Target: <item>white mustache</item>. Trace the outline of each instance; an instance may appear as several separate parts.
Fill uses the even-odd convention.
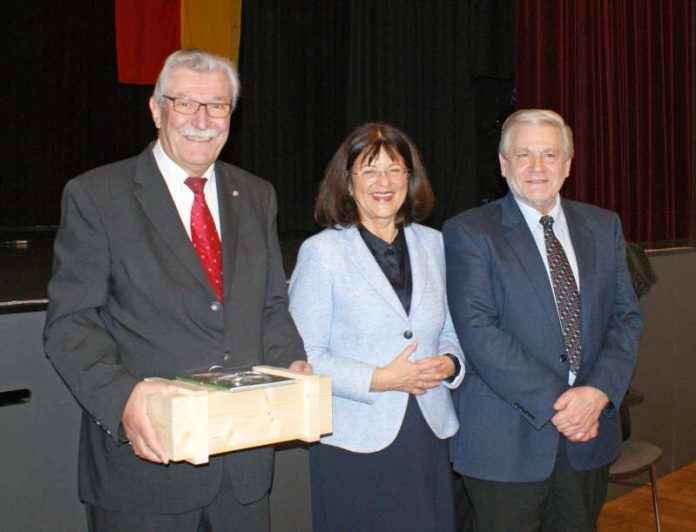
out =
[[[190,125],[181,127],[176,131],[182,136],[193,138],[199,140],[207,140],[215,138],[221,134],[221,130],[217,128],[198,129]]]

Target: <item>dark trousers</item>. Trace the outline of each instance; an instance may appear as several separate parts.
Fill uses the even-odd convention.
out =
[[[464,477],[465,486],[474,508],[474,530],[484,532],[558,532],[592,532],[606,496],[608,479],[608,466],[586,471],[576,471],[571,468],[567,459],[564,442],[560,441],[555,464],[550,478],[540,482],[500,482]]]
[[[325,444],[314,445],[310,450],[312,489],[313,532],[452,532],[454,528],[452,482],[447,441],[437,438],[427,424],[414,397],[410,396],[408,405],[401,429],[393,443],[379,452],[359,453]]]
[[[471,502],[464,485],[464,481],[461,475],[453,471],[452,474],[454,505],[455,523],[455,528],[456,532],[473,532],[473,508]]]
[[[269,494],[260,500],[244,506],[238,502],[234,494],[231,480],[225,475],[216,498],[207,506],[192,511],[176,514],[143,514],[117,512],[89,505],[86,506],[89,530],[93,532],[233,532],[266,532],[270,531],[269,516]]]

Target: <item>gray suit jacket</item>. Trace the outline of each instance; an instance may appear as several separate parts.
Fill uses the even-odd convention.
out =
[[[272,470],[272,448],[225,454],[198,468],[185,464],[155,465],[138,458],[119,436],[120,419],[131,390],[140,379],[152,376],[171,378],[185,372],[214,365],[243,366],[260,363],[283,366],[304,357],[302,343],[287,310],[286,282],[276,231],[276,203],[272,185],[236,167],[218,161],[215,167],[220,216],[225,298],[223,311],[210,287],[149,147],[136,157],[92,170],[70,181],[64,190],[61,225],[56,239],[53,275],[50,282],[45,341],[47,355],[84,410],[80,447],[79,485],[81,498],[88,503],[115,510],[131,512],[179,512],[206,505],[215,497],[223,474],[232,475],[238,500],[244,503],[260,499],[269,489]]]
[[[412,299],[408,316],[398,297],[356,228],[327,229],[303,242],[290,286],[290,309],[304,340],[309,360],[317,373],[331,376],[333,389],[333,433],[321,442],[359,452],[376,452],[388,446],[398,434],[407,406],[408,394],[400,391],[370,392],[369,388],[374,367],[386,365],[410,343],[418,341],[418,348],[410,360],[446,353],[458,357],[463,367],[463,358],[447,307],[444,277],[444,255],[441,233],[417,224],[404,228],[412,274]],[[464,371],[450,385],[443,384],[416,398],[428,425],[439,438],[450,437],[458,428],[449,388],[459,386]]]
[[[467,379],[456,393],[455,402],[462,428],[450,445],[455,470],[469,476],[496,481],[537,481],[547,478],[552,470],[558,442],[565,443],[570,464],[576,469],[592,469],[608,463],[618,454],[621,440],[619,421],[616,414],[632,375],[642,323],[626,265],[625,244],[618,217],[612,213],[591,205],[561,200],[579,268],[582,330],[582,364],[574,386],[590,385],[608,394],[611,402],[600,418],[599,436],[587,443],[573,444],[561,437],[550,421],[554,414],[553,403],[568,387],[568,364],[563,357],[564,347],[552,289],[539,251],[512,194],[504,198],[463,213],[447,221],[443,230],[446,250],[448,294],[453,321],[463,347],[467,353]]]

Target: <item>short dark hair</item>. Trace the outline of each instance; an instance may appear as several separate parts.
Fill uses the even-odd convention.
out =
[[[314,214],[316,222],[322,227],[351,226],[360,223],[357,206],[350,193],[350,187],[353,163],[360,157],[368,164],[377,158],[383,148],[392,159],[399,156],[404,160],[408,173],[408,190],[406,199],[396,215],[396,223],[406,225],[426,219],[432,211],[434,200],[431,186],[416,146],[407,135],[395,127],[384,123],[367,123],[356,128],[342,143],[327,166],[324,177],[319,187]]]

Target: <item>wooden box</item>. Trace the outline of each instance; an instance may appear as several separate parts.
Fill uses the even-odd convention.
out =
[[[148,413],[159,440],[173,461],[186,461],[193,464],[207,463],[210,455],[293,440],[313,442],[332,431],[331,383],[329,376],[309,375],[269,366],[257,366],[252,369],[262,373],[292,378],[293,382],[281,385],[229,391],[212,389],[199,385],[161,379],[148,379],[168,382],[177,386],[180,390],[173,394],[156,394],[150,398]]]

